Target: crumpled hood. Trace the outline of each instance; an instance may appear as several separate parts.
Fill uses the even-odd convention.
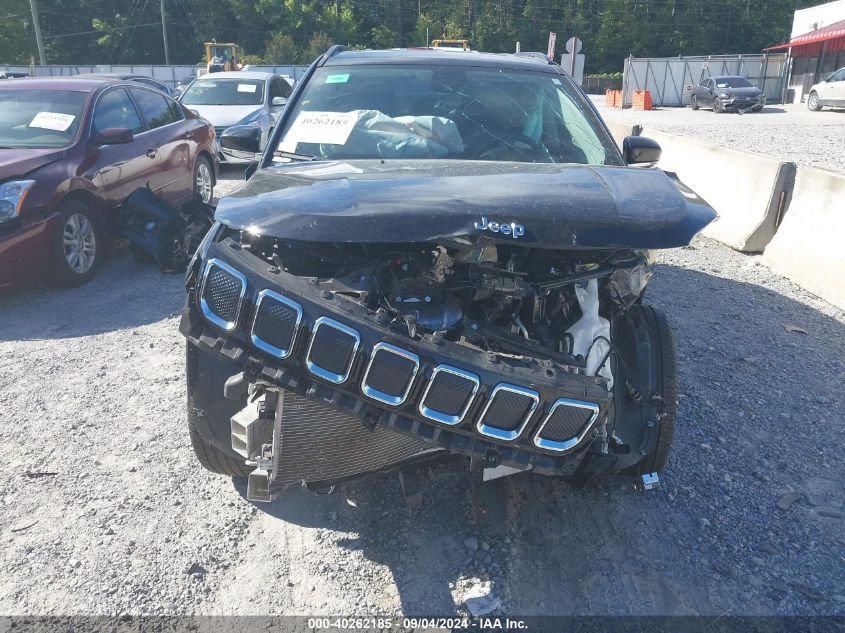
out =
[[[10,178],[22,177],[62,157],[65,149],[47,148],[39,149],[0,149],[0,182]]]
[[[667,248],[687,245],[694,235],[715,218],[715,212],[693,192],[661,170],[623,167],[446,160],[362,160],[342,162],[314,162],[275,166],[257,171],[241,189],[220,201],[214,218],[232,227],[284,239],[326,242],[377,242],[384,243],[445,242],[465,246],[484,241],[550,248],[594,247]]]
[[[203,118],[210,122],[215,127],[227,127],[235,125],[248,116],[262,109],[263,105],[249,105],[245,106],[233,105],[195,105],[185,104],[185,107],[197,113]]]

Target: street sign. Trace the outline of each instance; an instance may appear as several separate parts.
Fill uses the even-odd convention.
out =
[[[577,37],[573,36],[568,39],[565,46],[567,52],[562,55],[561,60],[561,66],[580,86],[583,79],[584,63],[585,59],[584,54],[580,53],[584,43]]]
[[[549,34],[547,56],[553,60],[555,56],[556,32],[550,32]]]

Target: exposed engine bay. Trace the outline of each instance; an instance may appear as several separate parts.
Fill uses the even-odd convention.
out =
[[[247,236],[249,250],[269,263],[299,277],[313,278],[321,288],[348,297],[373,311],[378,318],[414,340],[426,335],[472,346],[497,357],[523,360],[553,366],[559,371],[603,376],[608,390],[612,389],[613,379],[610,364],[610,322],[638,298],[651,274],[647,252],[627,250],[601,251],[561,251],[505,245],[489,245],[462,251],[442,245],[350,244],[314,244]]]

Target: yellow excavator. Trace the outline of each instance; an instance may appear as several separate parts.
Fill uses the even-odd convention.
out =
[[[441,48],[460,49],[467,51],[471,49],[469,40],[463,39],[436,39],[431,42],[431,48]]]
[[[213,41],[204,43],[207,69],[208,73],[237,70],[241,69],[239,50],[239,45],[232,43],[219,43]]]

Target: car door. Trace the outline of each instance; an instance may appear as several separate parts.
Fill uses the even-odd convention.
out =
[[[140,87],[131,87],[129,91],[146,123],[148,136],[147,143],[156,155],[156,172],[151,182],[150,188],[169,203],[176,204],[186,201],[191,193],[193,165],[190,140],[180,108],[172,99],[156,91]]]
[[[829,97],[827,97],[832,105],[845,105],[845,67],[837,71],[830,76],[827,83],[829,91]]]
[[[147,181],[152,178],[156,168],[155,156],[150,156],[144,145],[145,126],[131,99],[122,86],[105,90],[96,100],[92,117],[92,122],[87,155],[80,168],[80,175],[91,182],[103,200],[113,205],[123,202],[135,189],[145,186]],[[97,134],[108,128],[123,128],[131,130],[135,138],[131,143],[108,145],[98,145],[95,140]]]

